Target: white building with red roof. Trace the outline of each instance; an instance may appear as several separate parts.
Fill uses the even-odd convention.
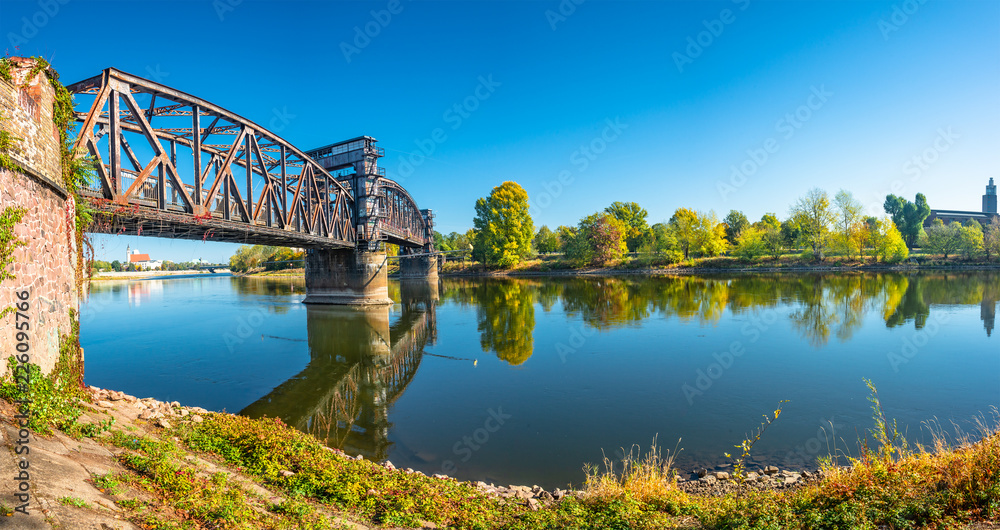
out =
[[[137,250],[134,251],[127,245],[126,256],[126,264],[132,264],[143,270],[154,270],[162,268],[162,260],[151,260],[149,254],[142,254]]]

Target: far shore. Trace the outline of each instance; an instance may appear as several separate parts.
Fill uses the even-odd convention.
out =
[[[90,280],[100,281],[115,280],[129,280],[150,278],[157,277],[187,275],[208,275],[213,274],[207,270],[184,270],[172,271],[150,270],[148,271],[127,271],[118,272],[114,271],[100,272],[95,272]],[[215,274],[224,273],[229,273],[229,269],[221,268],[216,270]]]
[[[776,262],[745,263],[729,258],[709,258],[693,265],[681,265],[642,267],[629,263],[608,267],[571,267],[562,262],[554,263],[550,260],[532,260],[510,270],[490,270],[477,263],[458,266],[448,262],[438,277],[489,277],[604,276],[634,275],[657,276],[683,275],[688,276],[726,274],[821,273],[948,271],[1000,271],[1000,262],[969,262],[957,260],[925,260],[921,262],[911,261],[895,264],[850,263],[844,264],[831,260],[812,264],[789,260]],[[304,278],[304,268],[277,271],[263,271],[244,273],[231,273],[235,276],[260,278],[275,277]],[[390,273],[389,278],[398,278],[398,273]]]

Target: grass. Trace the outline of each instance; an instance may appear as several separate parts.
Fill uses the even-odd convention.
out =
[[[342,516],[385,527],[419,527],[433,522],[438,528],[527,530],[532,529],[791,528],[950,528],[975,520],[1000,520],[1000,429],[983,417],[974,436],[962,436],[949,441],[938,431],[929,447],[907,444],[894,423],[886,418],[876,388],[870,384],[874,427],[859,441],[860,451],[847,468],[835,465],[832,457],[821,460],[822,479],[791,490],[756,490],[735,481],[737,491],[716,497],[688,494],[679,487],[673,463],[679,448],[663,452],[654,440],[648,451],[634,445],[619,462],[605,457],[601,468],[588,465],[582,494],[533,511],[522,502],[491,497],[469,484],[387,469],[370,461],[350,459],[276,419],[253,419],[225,414],[207,413],[202,423],[184,423],[153,436],[105,421],[75,428],[98,441],[121,449],[116,457],[125,470],[92,477],[93,485],[113,498],[132,522],[147,529],[216,528],[230,529],[279,528],[334,529]],[[766,420],[742,447],[745,455],[772,419]],[[221,466],[217,469],[191,464],[192,454]],[[280,498],[258,495],[251,482],[267,487]],[[65,496],[58,501],[67,505],[87,507],[81,499]]]
[[[88,503],[82,499],[75,497],[64,496],[66,497],[60,497],[59,502],[64,505],[73,506],[81,508],[85,508],[89,507]]]

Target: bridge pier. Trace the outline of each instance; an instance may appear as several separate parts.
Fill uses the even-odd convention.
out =
[[[388,294],[387,266],[385,253],[350,249],[309,249],[306,254],[305,278],[306,282],[306,297],[302,302],[310,304],[349,305],[357,306],[389,305],[393,303]]]
[[[409,257],[402,255],[399,259],[399,275],[400,279],[423,279],[436,281],[438,277],[438,260],[437,256],[429,255],[422,255]]]

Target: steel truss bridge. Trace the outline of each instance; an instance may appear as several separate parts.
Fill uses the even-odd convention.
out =
[[[89,231],[308,248],[355,248],[375,251],[382,242],[397,244],[407,249],[433,251],[433,216],[430,210],[420,210],[408,192],[376,165],[384,153],[373,138],[364,136],[304,152],[268,129],[208,101],[149,80],[108,67],[100,74],[68,86],[82,108],[89,99],[89,110],[75,113],[81,126],[74,147],[76,155],[93,157],[97,178],[80,192],[96,215]]]

